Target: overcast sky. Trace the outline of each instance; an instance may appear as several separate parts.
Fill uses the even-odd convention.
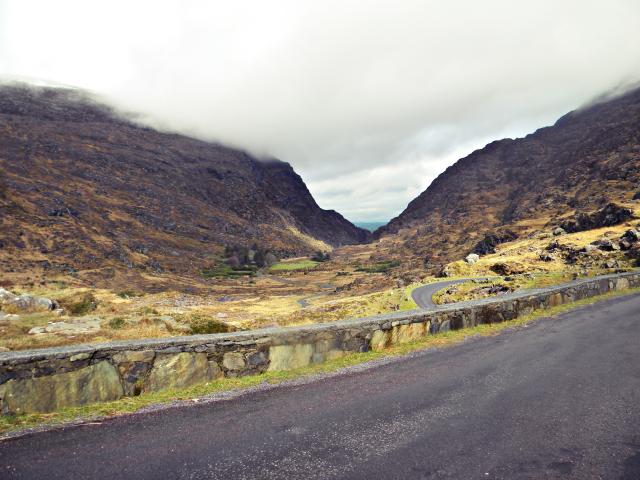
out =
[[[640,79],[640,0],[414,1],[410,0],[176,1],[0,0],[0,76],[64,83],[93,90],[126,110],[143,112],[156,125],[244,148],[260,156],[274,156],[289,162],[301,174],[321,207],[336,209],[352,220],[386,220],[396,215],[442,171],[459,158],[497,138],[523,136],[603,92]]]

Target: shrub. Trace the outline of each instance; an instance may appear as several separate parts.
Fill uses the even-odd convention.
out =
[[[230,329],[228,325],[215,319],[214,318],[200,315],[192,315],[189,321],[191,334],[200,334],[223,333],[230,331]]]
[[[113,329],[118,329],[122,328],[125,324],[126,323],[124,318],[122,317],[115,317],[108,321],[108,323],[109,327]]]
[[[59,300],[59,304],[71,315],[76,316],[83,315],[95,310],[96,310],[98,303],[92,292],[86,292],[79,294],[73,294]]]
[[[121,298],[126,299],[143,296],[143,293],[138,292],[131,290],[125,290],[118,292],[116,295]]]
[[[318,262],[322,262],[330,260],[330,254],[321,251],[317,251],[317,252],[309,258],[312,260]]]
[[[373,273],[386,273],[391,269],[399,266],[401,262],[394,260],[388,261],[382,261],[371,265],[361,266],[355,269],[360,272]]]

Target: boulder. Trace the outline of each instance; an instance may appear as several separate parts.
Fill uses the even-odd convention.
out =
[[[96,318],[88,318],[86,319],[80,319],[72,321],[49,322],[46,326],[33,327],[28,333],[33,335],[36,334],[54,334],[66,336],[70,336],[92,334],[98,332],[100,329],[100,320]]]
[[[3,414],[10,413],[14,414],[40,412],[50,412],[65,407],[85,405],[92,403],[116,400],[122,397],[124,393],[116,368],[107,361],[102,361],[93,365],[69,372],[34,378],[18,380],[11,380],[0,386],[0,406]]]
[[[593,252],[597,250],[598,248],[597,246],[592,244],[589,244],[584,247],[584,252],[588,254]]]
[[[181,323],[177,321],[172,317],[167,315],[159,316],[159,319],[164,325],[166,329],[170,332],[183,333],[188,334],[191,330],[191,326]]]
[[[578,213],[572,218],[560,224],[561,228],[570,233],[611,226],[626,222],[633,218],[633,213],[630,209],[611,203],[610,203],[602,209],[592,213]]]
[[[246,365],[246,362],[243,354],[239,352],[229,352],[224,354],[223,359],[223,365],[225,369],[232,371],[240,371],[244,369]]]
[[[0,305],[1,305],[7,302],[11,301],[17,297],[17,295],[13,294],[13,293],[5,289],[0,287]]]
[[[640,191],[636,192],[632,198],[632,200],[640,200]]]
[[[544,252],[539,255],[540,260],[544,261],[545,262],[550,262],[554,260],[554,258],[551,254]]]
[[[560,227],[556,227],[552,232],[553,235],[556,236],[564,235],[567,233],[564,229]]]
[[[472,265],[478,262],[480,257],[479,256],[479,255],[474,253],[470,253],[465,257],[465,261],[469,264]]]
[[[490,267],[490,270],[501,276],[515,275],[520,274],[526,272],[521,266],[516,264],[500,263],[496,263]]]
[[[631,248],[632,244],[632,242],[631,242],[625,238],[622,238],[619,242],[620,249],[624,251],[628,250]]]
[[[26,313],[45,311],[51,311],[57,309],[59,305],[56,301],[43,297],[26,294],[16,295],[0,287],[0,306],[10,306],[13,310]]]
[[[216,363],[208,361],[206,353],[197,353],[183,352],[181,353],[157,357],[153,366],[142,388],[143,392],[157,391],[169,388],[184,388],[199,383],[205,383],[221,376],[221,371]]]
[[[620,246],[615,242],[607,238],[602,238],[590,243],[599,249],[603,251],[608,251],[608,252],[620,250]]]
[[[518,237],[515,233],[509,230],[505,230],[505,231],[487,234],[484,238],[475,245],[472,253],[475,253],[479,255],[484,255],[494,253],[496,251],[495,247],[500,244],[515,240]]]
[[[630,229],[625,232],[621,238],[626,240],[631,243],[634,243],[640,241],[640,231],[639,231],[635,229]]]
[[[17,320],[21,317],[20,316],[16,314],[11,314],[0,312],[0,321],[3,322],[8,322]]]

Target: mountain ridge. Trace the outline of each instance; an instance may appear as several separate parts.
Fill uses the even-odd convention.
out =
[[[407,249],[432,260],[446,262],[469,252],[472,244],[483,234],[520,223],[521,230],[526,230],[524,223],[536,219],[552,225],[562,216],[578,211],[593,211],[612,201],[629,202],[640,185],[640,88],[634,88],[622,94],[578,109],[561,116],[553,125],[541,128],[521,138],[496,140],[464,157],[449,167],[432,182],[427,189],[411,201],[402,213],[373,233],[375,238],[402,233]]]
[[[243,151],[173,133],[160,132],[135,123],[80,91],[13,85],[0,86],[0,138],[3,148],[0,158],[1,215],[0,254],[2,269],[63,268],[70,270],[135,268],[141,271],[194,274],[211,263],[224,245],[254,243],[282,255],[301,255],[342,245],[366,242],[371,234],[353,225],[337,212],[320,208],[301,178],[288,163],[273,159],[260,161]]]

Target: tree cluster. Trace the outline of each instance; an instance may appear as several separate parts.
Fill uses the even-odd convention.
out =
[[[318,262],[322,262],[330,260],[330,254],[326,252],[318,251],[317,252],[313,254],[310,258],[312,260]]]
[[[268,267],[278,262],[277,256],[269,250],[255,244],[249,247],[238,245],[229,245],[225,247],[225,254],[226,262],[230,267],[235,268],[249,267],[254,266],[258,268]]]

